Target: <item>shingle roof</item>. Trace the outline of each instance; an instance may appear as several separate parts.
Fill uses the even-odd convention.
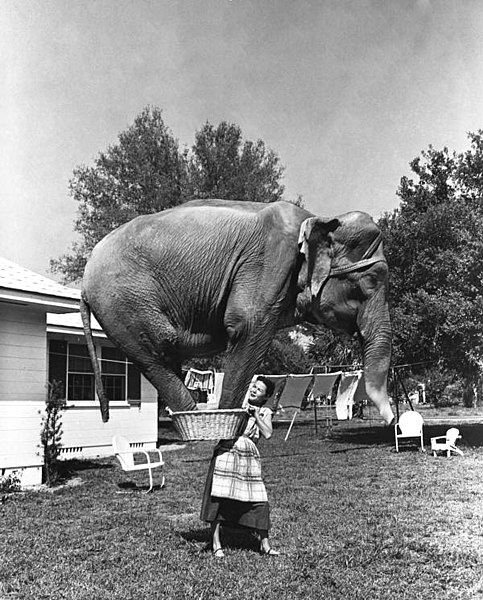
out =
[[[19,265],[4,258],[0,257],[0,288],[42,295],[60,297],[66,299],[80,300],[80,290],[65,286]]]

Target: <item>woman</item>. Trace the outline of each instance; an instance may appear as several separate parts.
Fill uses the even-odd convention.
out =
[[[249,528],[257,531],[260,538],[260,554],[272,556],[280,555],[269,545],[268,532],[270,527],[269,508],[266,491],[261,475],[260,455],[256,445],[261,435],[268,440],[272,434],[272,410],[264,405],[275,389],[272,381],[260,375],[250,388],[248,402],[249,419],[243,434],[235,440],[221,440],[215,448],[206,482],[201,512],[201,519],[211,523],[213,555],[218,558],[224,557],[220,539],[220,524],[235,525]]]

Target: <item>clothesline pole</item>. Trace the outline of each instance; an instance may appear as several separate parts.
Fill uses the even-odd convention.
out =
[[[315,397],[313,401],[314,411],[314,417],[315,433],[317,436],[318,432],[317,415],[317,404],[316,399]]]
[[[393,379],[393,384],[394,388],[393,389],[396,405],[396,417],[397,423],[399,420],[399,407],[398,388],[397,379],[396,377],[395,370],[393,367],[392,371]]]
[[[288,438],[294,423],[298,410],[295,410],[293,417],[286,435],[284,441],[287,441]]]

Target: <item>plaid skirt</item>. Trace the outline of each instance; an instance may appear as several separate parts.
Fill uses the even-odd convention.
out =
[[[222,441],[216,447],[210,465],[205,486],[200,519],[209,522],[219,521],[251,528],[266,530],[270,529],[269,508],[266,491],[261,475],[260,455],[256,446],[249,438],[242,436],[234,441]]]

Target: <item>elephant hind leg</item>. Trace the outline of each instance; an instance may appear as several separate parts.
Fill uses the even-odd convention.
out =
[[[196,404],[181,379],[181,364],[176,351],[176,332],[167,319],[162,313],[152,310],[148,315],[144,308],[134,306],[128,322],[124,314],[116,315],[113,310],[105,326],[101,323],[109,338],[115,341],[118,345],[141,371],[146,378],[155,387],[162,402],[174,411],[191,410],[196,409]]]
[[[167,365],[156,360],[149,353],[140,351],[133,361],[138,366],[145,377],[157,390],[159,400],[174,411],[196,410],[196,403],[177,373],[178,369],[171,364]]]

